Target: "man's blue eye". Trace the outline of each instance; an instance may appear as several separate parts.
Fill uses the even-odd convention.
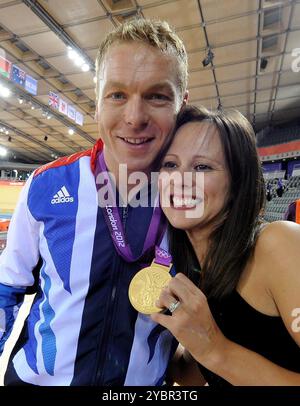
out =
[[[120,100],[124,98],[125,97],[123,93],[114,93],[110,95],[111,98],[116,100]]]

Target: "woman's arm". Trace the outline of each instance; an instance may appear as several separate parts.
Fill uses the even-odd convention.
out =
[[[205,295],[186,277],[182,274],[178,274],[171,281],[168,288],[161,295],[158,305],[162,307],[168,307],[177,297],[181,303],[171,316],[157,314],[150,316],[156,321],[168,328],[182,345],[190,352],[194,359],[210,370],[234,385],[300,385],[300,373],[296,373],[283,368],[273,363],[260,355],[226,339],[218,327],[210,311]],[[287,222],[278,222],[269,225],[263,233],[264,237],[260,242],[261,258],[264,258],[268,278],[267,283],[270,292],[289,333],[300,348],[300,334],[299,329],[295,328],[295,318],[296,310],[300,308],[300,226]]]
[[[201,386],[205,385],[206,381],[200,371],[196,361],[192,357],[186,349],[179,344],[175,354],[169,366],[167,374],[167,384],[170,385],[177,384],[181,386]]]
[[[234,385],[249,386],[300,386],[300,374],[290,371],[275,364],[262,356],[231,341],[227,340],[223,343],[223,348],[211,353],[209,357],[201,359],[205,367],[223,378],[227,381]]]

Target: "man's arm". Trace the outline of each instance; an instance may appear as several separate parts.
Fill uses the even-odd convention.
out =
[[[0,284],[0,355],[2,354],[5,344],[12,330],[13,325],[17,315],[20,307],[23,302],[24,297],[25,289],[21,288],[15,288]]]
[[[10,334],[19,309],[23,301],[27,286],[34,285],[34,279],[32,271],[38,262],[39,258],[38,242],[39,238],[39,225],[30,213],[28,206],[28,195],[33,177],[30,177],[27,182],[22,191],[10,224],[7,237],[7,245],[0,257],[0,353],[1,355],[5,343]]]

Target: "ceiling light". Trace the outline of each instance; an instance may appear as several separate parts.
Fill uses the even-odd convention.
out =
[[[69,128],[68,130],[68,134],[70,135],[74,135],[74,129],[73,128]]]
[[[7,149],[3,147],[0,146],[0,156],[1,156],[3,157],[7,155]]]
[[[82,71],[84,72],[88,72],[90,70],[90,66],[86,63],[84,63],[81,67]]]
[[[10,89],[9,89],[5,86],[1,84],[0,85],[0,96],[5,97],[5,98],[10,96],[11,92]]]
[[[82,57],[78,55],[74,61],[75,65],[78,66],[82,66],[84,63],[84,61]]]
[[[76,66],[81,67],[82,71],[84,72],[88,72],[91,68],[89,63],[85,61],[85,57],[83,56],[78,52],[73,49],[69,46],[68,47],[68,57],[74,62]]]
[[[68,50],[68,57],[73,60],[74,60],[79,57],[78,53],[71,48],[71,49]]]
[[[5,134],[8,135],[9,133],[9,131],[7,130],[5,130]]]
[[[24,100],[22,97],[20,97],[18,98],[19,104],[23,104]]]

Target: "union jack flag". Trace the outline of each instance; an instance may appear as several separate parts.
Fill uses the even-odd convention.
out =
[[[59,99],[58,95],[51,91],[49,91],[49,100],[48,102],[49,106],[53,108],[58,110],[59,106]]]

